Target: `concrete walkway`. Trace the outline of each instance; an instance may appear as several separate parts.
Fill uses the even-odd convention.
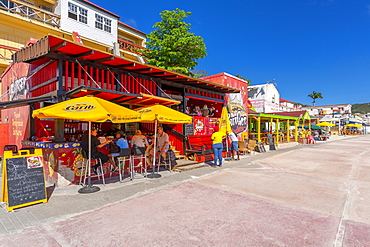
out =
[[[161,172],[162,177],[156,179],[140,178],[122,183],[112,183],[105,186],[100,185],[101,191],[93,194],[83,195],[77,193],[78,185],[55,189],[48,203],[30,206],[7,214],[5,208],[0,210],[0,246],[158,246],[370,246],[370,136],[345,137],[338,136],[314,145],[300,145],[246,157],[238,161],[226,162],[222,168],[207,167],[180,173]]]

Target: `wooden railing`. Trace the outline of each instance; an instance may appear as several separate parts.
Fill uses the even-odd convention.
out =
[[[56,15],[53,13],[20,1],[16,0],[0,0],[0,11],[5,11],[28,18],[32,20],[36,20],[53,26],[55,27],[59,27],[60,25],[60,16]]]
[[[122,39],[118,39],[118,41],[120,49],[121,49],[135,53],[139,54],[140,53],[134,50],[136,49],[145,49],[145,47],[140,46],[124,40]]]

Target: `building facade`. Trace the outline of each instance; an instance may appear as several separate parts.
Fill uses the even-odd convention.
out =
[[[310,116],[322,118],[333,118],[337,119],[344,118],[348,118],[352,113],[351,108],[352,110],[352,106],[349,104],[339,104],[337,105],[332,105],[316,106],[302,107],[301,109],[309,112]]]
[[[292,111],[296,111],[300,108],[299,105],[291,101],[284,99],[280,98],[280,100],[279,111],[283,112]]]
[[[123,55],[128,59],[141,62],[144,60],[131,50],[132,47],[138,47],[142,48],[145,46],[146,34],[119,21],[119,16],[92,3],[92,2],[84,0],[0,0],[0,76],[11,63],[11,55],[25,47],[31,38],[37,40],[49,34],[56,35],[72,41],[73,37],[72,33],[75,32],[79,35],[83,44],[92,48],[113,53],[116,55]]]
[[[260,113],[278,112],[280,110],[279,108],[280,98],[280,94],[274,84],[266,83],[268,84],[257,85],[253,85],[248,87],[248,97],[255,110]]]

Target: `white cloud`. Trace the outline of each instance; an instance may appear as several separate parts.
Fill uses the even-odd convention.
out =
[[[128,24],[130,26],[137,28],[137,24],[136,20],[132,19],[128,19],[126,22],[126,24]]]

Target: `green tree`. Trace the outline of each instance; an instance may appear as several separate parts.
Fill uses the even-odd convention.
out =
[[[238,73],[235,77],[239,78],[248,82],[248,85],[251,86],[252,84],[251,85],[252,80],[244,78],[244,77],[239,74]]]
[[[190,32],[190,28],[191,24],[184,22],[183,19],[191,15],[191,12],[186,12],[177,8],[178,9],[172,11],[166,10],[162,11],[160,14],[162,21],[155,23],[153,28],[157,28],[147,35],[148,40],[146,43],[147,49],[140,51],[147,58],[148,64],[163,68],[190,76],[194,75],[191,71],[198,65],[197,60],[206,56],[206,47],[202,37],[197,36]]]
[[[323,99],[323,97],[321,93],[314,91],[313,92],[313,93],[308,95],[309,98],[310,96],[313,100],[313,105],[314,107],[316,103],[316,99]]]

